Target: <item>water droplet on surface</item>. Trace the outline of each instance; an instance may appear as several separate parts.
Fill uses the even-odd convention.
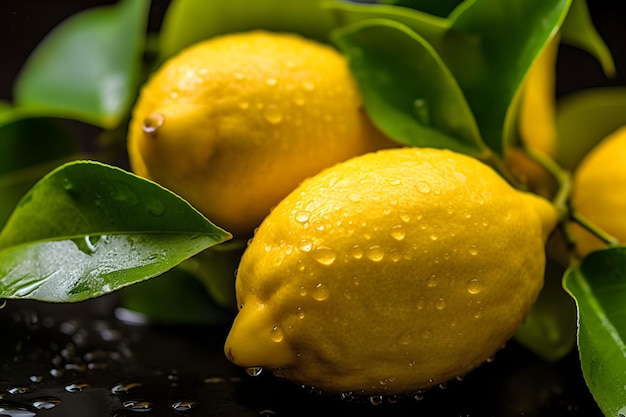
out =
[[[410,215],[404,210],[400,210],[398,213],[400,218],[403,222],[408,223],[410,220]]]
[[[478,279],[474,278],[474,279],[469,280],[467,286],[467,291],[471,294],[477,294],[481,291],[481,287],[479,282]]]
[[[186,412],[191,410],[198,405],[198,403],[194,401],[178,401],[174,403],[173,403],[171,407],[174,411],[179,412]]]
[[[383,396],[381,395],[377,395],[379,396],[370,396],[369,399],[370,403],[375,406],[378,406],[382,404],[383,402]]]
[[[144,202],[146,210],[151,214],[157,217],[159,217],[163,215],[165,211],[165,206],[160,200],[153,198],[149,198]]]
[[[247,368],[246,369],[246,373],[251,376],[255,377],[259,376],[263,372],[263,368],[261,367],[249,367]]]
[[[361,259],[363,255],[363,250],[360,246],[356,245],[352,247],[350,251],[351,256],[355,259]]]
[[[126,408],[131,410],[135,412],[148,412],[152,411],[154,405],[150,402],[145,400],[129,400],[122,403],[122,405]]]
[[[17,387],[12,387],[7,389],[7,393],[8,392],[15,395],[18,394],[22,394],[32,392],[32,390],[30,387],[22,386],[15,386]]]
[[[422,193],[426,194],[430,193],[431,189],[431,186],[427,182],[421,181],[417,183],[417,190]]]
[[[27,407],[16,404],[3,401],[0,401],[0,415],[4,417],[4,416],[9,417],[32,417],[36,416],[36,413]]]
[[[438,236],[437,235],[433,233],[434,234],[430,234],[429,236],[430,240],[434,241],[438,240]]]
[[[270,104],[263,109],[262,113],[264,118],[268,123],[273,124],[279,124],[283,119],[283,115],[279,108],[276,105]]]
[[[88,235],[83,238],[74,240],[74,242],[79,250],[88,255],[92,255],[96,252],[98,244],[102,237],[100,236],[92,236]]]
[[[323,265],[330,265],[334,262],[336,258],[336,254],[335,250],[329,247],[323,246],[318,246],[313,252],[313,258],[319,263]]]
[[[420,334],[423,339],[431,339],[433,335],[432,330],[428,329],[423,329]]]
[[[446,300],[442,297],[435,302],[435,307],[439,310],[441,310],[445,309],[446,305]]]
[[[32,399],[31,401],[32,405],[37,409],[41,410],[44,409],[46,410],[51,409],[58,405],[62,402],[59,398],[53,397],[43,397],[41,398]]]
[[[472,245],[470,249],[469,250],[470,255],[474,255],[473,256],[477,255],[479,251],[476,245]]]
[[[329,295],[329,290],[327,286],[321,283],[318,283],[312,292],[312,296],[315,300],[319,301],[323,301],[327,299]]]
[[[296,221],[300,223],[304,223],[308,221],[310,217],[310,212],[306,211],[298,211],[295,216]]]
[[[430,125],[430,111],[427,103],[425,99],[419,98],[414,101],[414,107],[417,118],[421,124],[426,125]]]
[[[142,123],[141,128],[144,133],[149,134],[154,134],[159,128],[163,126],[165,118],[164,114],[158,113],[152,113],[145,118]]]
[[[377,245],[374,245],[369,248],[366,253],[367,258],[375,262],[379,262],[380,261],[384,258],[385,252],[383,248]]]
[[[406,235],[406,231],[403,225],[396,225],[391,228],[391,232],[390,233],[392,238],[399,241],[404,239]]]
[[[72,393],[77,393],[81,392],[90,387],[89,384],[83,383],[74,383],[67,385],[64,387],[65,391]]]
[[[282,341],[284,337],[284,335],[282,329],[278,326],[274,326],[270,332],[270,337],[273,342],[278,343]]]
[[[298,244],[298,249],[304,252],[310,252],[312,248],[312,242],[308,239],[304,238],[300,240]]]
[[[120,383],[111,388],[111,393],[115,395],[120,395],[127,394],[134,389],[135,389],[142,386],[142,384],[137,382],[133,382],[129,383]]]
[[[438,285],[438,280],[437,276],[433,274],[429,277],[428,277],[426,281],[426,285],[431,288],[432,288]]]

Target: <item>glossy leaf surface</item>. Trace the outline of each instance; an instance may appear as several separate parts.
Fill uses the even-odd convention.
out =
[[[160,53],[161,59],[167,58],[196,42],[222,34],[258,29],[299,33],[304,36],[325,41],[328,33],[332,26],[332,16],[329,11],[320,7],[320,0],[257,0],[253,1],[243,0],[231,0],[227,1],[211,0],[204,1],[174,0],[170,5],[164,18],[162,29],[160,33]]]
[[[415,31],[414,43],[427,43],[458,84],[473,115],[483,141],[497,154],[502,155],[506,141],[512,136],[515,124],[515,105],[517,96],[525,76],[533,62],[560,28],[569,9],[571,0],[513,0],[505,2],[497,0],[477,0],[462,2],[445,18],[410,8],[390,5],[352,4],[337,1],[327,4],[337,12],[339,24],[344,25],[380,18],[388,19],[405,25]],[[388,72],[398,71],[398,60],[391,60],[387,63],[380,61],[379,66],[389,66]],[[375,90],[381,86],[365,85],[360,81],[361,88]],[[390,117],[386,115],[370,114],[375,120]],[[390,90],[377,90],[377,96],[390,94]],[[413,45],[404,54],[409,57],[417,46]],[[368,44],[363,50],[363,57],[370,49]],[[404,75],[411,73],[414,68],[408,67]],[[366,106],[373,95],[365,96]],[[413,78],[403,78],[403,82],[417,78],[414,74]],[[371,61],[376,58],[375,49]]]
[[[457,83],[432,47],[421,37],[406,26],[388,19],[374,19],[358,22],[334,32],[333,37],[340,48],[348,57],[351,68],[361,88],[366,108],[377,126],[388,135],[402,144],[414,146],[429,146],[453,149],[478,156],[483,155],[487,150],[480,138],[473,116]]]
[[[599,406],[606,416],[626,416],[626,310],[623,305],[626,294],[626,247],[617,247],[592,253],[584,259],[579,267],[569,271],[564,280],[564,285],[568,292],[575,298],[578,310],[578,344],[583,374],[590,390]]]
[[[78,301],[98,296],[163,273],[184,260],[209,247],[228,239],[230,235],[212,224],[182,199],[162,187],[121,170],[100,163],[79,161],[62,166],[38,182],[21,200],[0,234],[0,298],[31,298],[39,300],[63,302]]]
[[[141,67],[149,0],[123,0],[119,4],[90,9],[73,16],[58,26],[38,45],[21,70],[15,88],[16,104],[32,115],[64,117],[80,120],[107,128],[115,127],[127,113],[136,95]]]

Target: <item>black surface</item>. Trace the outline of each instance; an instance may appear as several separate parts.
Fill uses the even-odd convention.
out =
[[[113,295],[73,305],[48,304],[24,301],[10,301],[0,312],[1,345],[0,352],[0,415],[19,416],[71,417],[132,416],[142,413],[152,416],[319,416],[331,413],[346,416],[439,416],[443,417],[514,416],[602,416],[582,380],[576,352],[557,363],[546,363],[512,342],[495,356],[495,360],[484,364],[461,381],[453,381],[443,388],[436,388],[424,393],[419,401],[408,397],[383,399],[381,405],[372,405],[368,399],[344,399],[311,393],[268,372],[254,378],[228,362],[222,349],[227,327],[196,326],[157,326],[125,324],[114,317],[117,298]],[[37,401],[42,401],[53,408],[36,409]]]

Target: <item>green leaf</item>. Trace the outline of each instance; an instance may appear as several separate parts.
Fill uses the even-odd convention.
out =
[[[0,234],[0,298],[28,298],[46,301],[69,302],[95,297],[134,283],[159,275],[199,252],[230,238],[229,234],[211,223],[181,198],[152,182],[140,178],[120,169],[94,162],[78,161],[60,167],[38,182],[22,199]]]
[[[72,16],[53,30],[38,46],[26,62],[16,82],[15,95],[17,105],[26,108],[32,114],[71,118],[108,128],[116,127],[128,111],[136,95],[141,67],[149,0],[122,0],[118,4],[91,9]]]
[[[462,2],[445,18],[405,7],[389,5],[353,4],[336,1],[328,3],[327,7],[334,9],[342,26],[379,18],[389,19],[406,25],[431,46],[460,88],[477,124],[482,141],[497,154],[502,156],[505,144],[515,132],[516,100],[525,76],[533,62],[560,28],[568,11],[571,0],[512,0],[504,2],[500,0],[476,0]],[[398,65],[398,61],[378,62],[379,67]],[[384,96],[388,91],[379,89],[376,96]],[[409,49],[405,53],[407,61],[413,51]],[[373,98],[372,94],[364,98],[365,102]],[[388,72],[399,71],[389,67]]]
[[[591,253],[582,262],[579,267],[569,270],[564,279],[564,287],[575,298],[578,310],[578,344],[583,374],[590,391],[601,409],[606,416],[626,416],[626,310],[624,306],[626,295],[626,247],[618,247]]]
[[[231,0],[227,1],[215,0],[198,1],[182,0],[173,0],[164,17],[160,37],[160,59],[165,59],[185,48],[202,40],[227,33],[259,29],[299,33],[303,36],[325,41],[333,23],[332,16],[328,11],[321,8],[319,0]]]
[[[560,28],[568,11],[571,0],[477,0],[464,2],[450,14],[451,26],[440,52],[442,57],[459,83],[474,114],[484,141],[499,155],[503,154],[505,141],[514,129],[515,113],[515,101],[525,76],[533,62]]]
[[[482,157],[487,150],[482,142],[471,112],[457,83],[431,46],[420,36],[405,25],[388,19],[367,19],[333,31],[333,39],[348,58],[352,72],[357,80],[369,115],[377,126],[393,139],[405,145],[447,148]]]
[[[554,262],[548,262],[544,286],[530,313],[526,318],[524,323],[515,336],[515,340],[545,360],[554,362],[560,360],[573,350],[576,344],[576,306],[572,299],[563,289],[561,283],[564,270]]]
[[[569,94],[559,100],[556,107],[557,152],[556,159],[558,163],[566,169],[573,170],[584,156],[600,141],[618,128],[626,124],[626,87],[604,87],[584,90]]]
[[[20,198],[44,175],[61,164],[77,158],[78,150],[78,144],[74,134],[59,119],[45,118],[35,118],[29,119],[15,108],[9,107],[0,114],[0,228],[5,223]]]
[[[573,0],[571,8],[562,28],[562,41],[586,51],[595,57],[600,63],[605,74],[610,77],[615,76],[615,66],[612,55],[606,44],[597,31],[590,16],[586,0]]]
[[[185,262],[180,266],[194,276],[202,283],[208,293],[216,303],[216,304],[225,309],[236,311],[237,307],[235,295],[235,283],[236,271],[239,265],[241,258],[246,247],[246,240],[235,240],[225,244],[219,245],[204,251]]]
[[[0,176],[11,172],[71,155],[75,155],[78,151],[78,144],[76,139],[67,127],[58,120],[50,118],[34,118],[30,119],[18,119],[5,124],[0,124]]]
[[[225,324],[232,321],[232,314],[216,305],[200,282],[181,268],[176,267],[156,279],[149,280],[124,288],[120,292],[120,300],[121,306],[133,312],[143,314],[151,323],[174,324],[197,324],[208,325]]]

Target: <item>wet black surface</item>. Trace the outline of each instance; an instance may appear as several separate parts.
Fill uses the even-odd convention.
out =
[[[10,300],[0,312],[0,416],[83,417],[135,416],[139,414],[154,416],[318,416],[331,413],[347,416],[440,416],[444,417],[513,416],[602,416],[582,380],[576,352],[557,363],[546,363],[513,342],[499,352],[491,363],[486,363],[460,381],[452,381],[447,386],[422,393],[420,401],[410,397],[374,399],[380,405],[372,405],[369,399],[344,399],[312,393],[269,373],[254,377],[228,362],[221,349],[228,328],[220,326],[158,326],[129,324],[115,318],[115,295],[76,304],[62,305]]]

